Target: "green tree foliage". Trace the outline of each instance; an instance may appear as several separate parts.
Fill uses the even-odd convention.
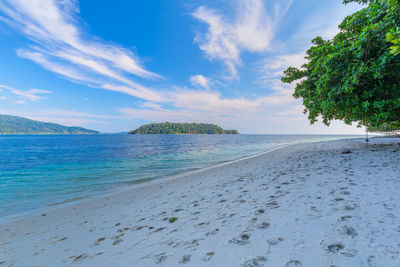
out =
[[[174,123],[167,122],[163,123],[156,123],[144,125],[140,127],[135,130],[129,132],[129,134],[239,134],[237,130],[224,130],[219,126],[213,124],[197,123]]]
[[[374,127],[372,126],[368,127],[368,131],[371,132],[379,133],[383,133],[386,135],[399,135],[400,133],[400,129],[396,127],[396,125],[388,123],[384,123],[378,127]]]
[[[399,55],[400,53],[400,27],[396,27],[391,29],[386,35],[386,37],[387,41],[392,43],[392,46],[390,47],[391,51],[391,53],[395,55]],[[394,17],[398,17],[400,16],[399,12],[400,12],[399,6],[400,4],[400,0],[386,0],[388,1],[390,6],[388,7],[390,8],[389,13]]]
[[[400,56],[395,45],[398,43],[400,22],[400,0],[345,0],[344,3],[355,2],[367,4],[364,8],[345,18],[339,26],[340,32],[331,40],[324,40],[320,37],[316,37],[312,42],[312,46],[307,52],[306,58],[308,62],[299,69],[291,67],[284,71],[282,81],[288,84],[298,80],[293,97],[302,99],[309,119],[313,124],[320,115],[327,126],[333,120],[343,120],[347,125],[357,121],[359,126],[378,127],[383,124],[389,124],[395,127],[400,127]]]
[[[391,49],[391,53],[395,55],[399,55],[400,53],[400,28],[398,27],[395,29],[393,29],[389,32],[388,32],[386,36],[387,40],[393,44],[390,48]]]
[[[32,120],[16,116],[0,115],[0,134],[98,134],[98,131],[90,130],[84,128],[78,127],[71,127],[63,126],[58,124],[42,122]]]

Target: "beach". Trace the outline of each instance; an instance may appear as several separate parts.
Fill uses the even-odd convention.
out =
[[[194,172],[138,184],[125,188],[119,192],[44,210],[38,213],[6,220],[0,224],[0,266],[180,266],[400,266],[400,138],[371,138],[368,147],[363,139],[353,139],[292,145],[253,157]]]

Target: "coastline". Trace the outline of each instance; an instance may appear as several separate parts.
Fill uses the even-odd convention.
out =
[[[166,266],[185,264],[192,266],[218,266],[224,265],[239,266],[255,262],[269,266],[296,266],[317,264],[347,264],[379,260],[379,255],[365,257],[361,250],[353,249],[344,241],[340,242],[333,239],[345,239],[337,228],[327,234],[326,229],[319,229],[316,234],[324,237],[331,236],[331,245],[326,239],[312,240],[309,235],[321,221],[327,227],[338,220],[343,210],[350,213],[363,208],[363,203],[343,203],[360,192],[334,188],[335,180],[323,180],[328,186],[326,194],[321,194],[325,189],[316,185],[315,180],[335,177],[349,184],[349,176],[362,177],[372,170],[352,169],[353,175],[348,175],[350,166],[340,166],[340,160],[353,158],[358,165],[370,158],[362,159],[363,153],[371,154],[370,148],[379,143],[398,143],[400,139],[372,138],[368,150],[362,139],[352,139],[291,145],[248,157],[203,169],[137,184],[111,195],[95,197],[64,206],[46,210],[45,216],[38,214],[0,223],[0,251],[5,265],[39,265],[48,266],[50,257],[54,259],[53,265],[69,265],[73,264],[110,266],[117,262],[124,266],[152,266],[157,263]],[[333,203],[317,206],[325,200],[309,198],[318,193],[322,199],[334,195]],[[364,234],[360,231],[347,242],[353,243]],[[340,151],[346,148],[356,151],[348,155],[342,155]],[[323,211],[322,206],[339,217],[327,222],[333,216]],[[392,196],[393,200],[385,202],[392,210],[397,196]],[[297,210],[292,207],[304,202],[311,204]],[[169,223],[169,218],[178,217],[177,222]],[[334,190],[350,191],[349,196]],[[317,257],[309,257],[317,247]],[[381,167],[378,162],[372,168],[377,170]],[[386,260],[393,256],[388,249]],[[393,153],[384,149],[382,153],[388,154]],[[389,161],[384,163],[396,169]],[[277,248],[284,257],[278,257]],[[305,227],[302,234],[300,224]],[[309,196],[300,199],[301,194]]]
[[[269,148],[257,153],[241,157],[234,159],[230,159],[214,163],[207,167],[193,168],[187,171],[179,172],[175,174],[169,174],[165,176],[160,176],[135,180],[124,185],[121,184],[115,187],[103,190],[87,192],[84,194],[76,196],[55,202],[50,202],[45,206],[44,206],[30,210],[20,211],[16,213],[7,214],[0,217],[0,224],[6,222],[15,220],[48,212],[48,211],[67,206],[76,204],[80,202],[107,197],[110,197],[116,194],[131,190],[138,186],[145,186],[146,183],[154,183],[154,181],[161,180],[176,179],[182,176],[190,175],[193,173],[201,172],[211,168],[216,168],[223,165],[237,162],[249,158],[257,157],[266,153],[269,153],[281,148],[294,145],[311,142],[320,142],[322,141],[300,141],[295,143],[281,144],[276,147]],[[360,136],[351,137],[346,135],[346,139],[354,139]],[[333,138],[337,138],[337,135],[325,135]],[[280,136],[285,136],[285,134],[281,134]],[[323,135],[317,135],[320,136],[325,136]],[[300,134],[299,136],[304,136]]]
[[[291,144],[277,147],[252,155],[243,157],[233,160],[223,162],[207,167],[193,170],[155,179],[148,179],[136,181],[132,184],[125,186],[129,188],[118,187],[96,194],[66,200],[60,203],[52,203],[45,207],[39,208],[31,211],[27,211],[16,214],[7,215],[0,219],[0,225],[18,220],[26,219],[32,216],[40,216],[41,214],[50,212],[59,209],[79,204],[83,204],[87,201],[91,201],[108,198],[134,190],[138,190],[143,187],[152,186],[165,183],[165,182],[178,179],[187,178],[192,175],[201,173],[210,170],[228,165],[237,163],[243,160],[251,159],[257,157],[270,153],[283,148],[293,146],[299,144]]]

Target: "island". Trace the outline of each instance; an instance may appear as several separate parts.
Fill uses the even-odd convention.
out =
[[[217,125],[213,124],[201,123],[177,123],[165,122],[163,123],[157,123],[147,124],[140,127],[132,131],[128,132],[128,134],[239,134],[238,130],[225,130],[221,127]]]
[[[0,115],[0,135],[8,135],[31,134],[99,134],[100,132],[94,130],[90,130],[80,127],[70,127],[48,122],[42,122],[29,119],[17,116],[5,115]]]

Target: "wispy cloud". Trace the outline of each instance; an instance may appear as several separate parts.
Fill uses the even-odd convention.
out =
[[[243,114],[243,112],[250,113],[257,111],[261,105],[281,105],[292,101],[293,99],[289,98],[284,94],[275,94],[268,96],[251,99],[239,98],[223,98],[220,93],[209,91],[193,91],[185,89],[187,90],[178,91],[171,96],[175,107],[182,110],[190,110],[194,112],[207,112],[224,115],[235,114]]]
[[[202,75],[193,75],[191,76],[190,76],[189,80],[192,85],[201,87],[207,89],[211,88],[210,87],[211,81],[209,79]]]
[[[176,88],[176,92],[170,94],[171,103],[172,107],[166,108],[159,106],[154,106],[151,104],[142,105],[141,108],[132,108],[128,107],[118,108],[117,111],[122,114],[125,118],[135,120],[140,119],[155,122],[163,121],[198,122],[222,123],[222,125],[232,127],[253,121],[263,117],[271,116],[278,111],[285,110],[288,105],[292,105],[297,102],[286,92],[276,92],[268,96],[251,99],[239,98],[224,98],[220,93],[211,91],[202,91]]]
[[[293,0],[286,0],[282,1],[274,0],[268,1],[266,6],[262,0],[236,0],[237,6],[235,17],[229,18],[217,11],[204,6],[199,6],[191,15],[198,20],[207,24],[209,28],[205,34],[197,34],[194,41],[199,44],[200,49],[205,52],[210,60],[222,60],[228,70],[230,77],[238,77],[236,66],[241,64],[241,60],[240,55],[242,51],[257,52],[264,52],[269,49],[269,45],[275,34],[279,22],[290,6]]]
[[[306,61],[304,52],[301,52],[297,54],[280,54],[267,57],[260,61],[255,64],[255,71],[259,74],[257,79],[255,81],[256,84],[276,90],[281,90],[282,88],[286,88],[292,90],[293,88],[289,86],[284,84],[280,81],[280,77],[283,75],[283,71],[290,66],[300,68]]]
[[[327,39],[331,38],[339,32],[338,24],[342,21],[344,17],[360,9],[360,5],[355,3],[344,5],[342,3],[331,1],[323,4],[313,12],[310,12],[306,18],[299,24],[292,26],[298,29],[292,34],[287,36],[285,40],[275,40],[273,51],[260,60],[253,65],[255,72],[259,74],[254,83],[263,87],[282,90],[293,90],[294,85],[285,85],[281,83],[280,79],[285,69],[290,66],[299,68],[308,61],[305,59],[306,51],[311,44],[311,40],[317,36],[321,36]]]
[[[109,90],[128,94],[142,99],[157,102],[165,102],[168,100],[162,95],[164,94],[160,93],[154,91],[135,83],[136,87],[136,89],[134,89],[130,86],[125,85],[105,84],[101,85],[101,88]]]
[[[119,92],[126,93],[141,98],[159,101],[158,93],[153,90],[139,84],[132,79],[131,75],[147,79],[158,78],[161,76],[148,70],[141,65],[139,58],[129,50],[115,44],[108,43],[87,35],[82,29],[77,18],[79,11],[77,2],[73,0],[58,1],[54,0],[5,0],[0,3],[0,10],[7,16],[1,19],[21,32],[33,43],[26,48],[16,50],[20,57],[29,59],[49,70],[65,77],[73,81],[109,90],[118,91],[118,87],[124,89]],[[113,84],[114,86],[104,86],[104,84]]]
[[[28,90],[21,90],[17,89],[4,85],[0,84],[0,88],[5,89],[12,93],[13,94],[19,97],[19,98],[20,99],[15,102],[19,104],[24,104],[28,101],[32,101],[35,102],[46,98],[40,95],[43,94],[51,94],[52,92],[47,90],[39,89],[32,88]]]
[[[144,103],[143,103],[140,105],[142,109],[143,108],[147,109],[160,110],[166,110],[164,109],[158,104],[150,102],[146,102]]]

